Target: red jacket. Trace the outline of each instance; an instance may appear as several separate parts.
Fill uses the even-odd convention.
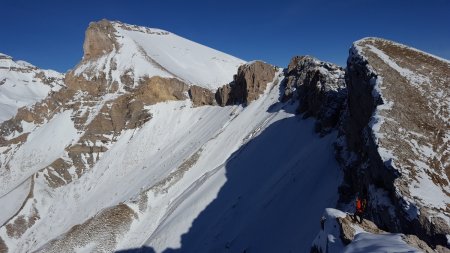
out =
[[[365,211],[366,205],[366,201],[364,198],[363,200],[358,197],[356,200],[356,211],[362,213]]]

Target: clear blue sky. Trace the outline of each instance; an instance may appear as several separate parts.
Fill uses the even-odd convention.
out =
[[[189,39],[246,60],[260,59],[281,66],[286,66],[293,55],[312,55],[324,60],[344,65],[352,42],[363,37],[372,36],[382,37],[410,45],[450,60],[450,1],[446,0],[297,0],[248,1],[240,0],[205,1],[169,0],[162,1],[116,0],[95,1],[53,0],[1,0],[0,5],[0,51],[43,68],[49,68],[64,72],[76,65],[81,58],[85,30],[90,22],[102,19],[118,20],[128,23],[164,29]]]

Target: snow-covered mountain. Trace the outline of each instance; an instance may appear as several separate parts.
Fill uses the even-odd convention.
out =
[[[12,57],[0,53],[0,123],[13,117],[17,112],[20,107],[29,106],[44,99],[49,93],[57,91],[64,86],[63,80],[63,75],[55,71],[49,70],[42,70],[24,61],[14,61]]]
[[[445,250],[448,221],[447,173],[448,161],[448,62],[396,43],[378,39],[366,39],[356,42],[351,50],[347,69],[308,56],[294,57],[285,70],[260,61],[246,62],[162,30],[103,20],[90,24],[86,32],[83,60],[63,77],[52,72],[36,75],[40,70],[4,56],[2,64],[17,64],[33,72],[14,73],[20,67],[0,69],[9,82],[6,94],[25,94],[22,73],[44,80],[39,95],[18,104],[0,126],[0,252],[200,252],[330,252],[340,252],[346,246],[347,253],[375,245],[394,246],[399,250]],[[354,225],[344,212],[354,212],[351,205],[354,194],[364,188],[369,192],[371,209],[363,226]],[[377,235],[381,230],[415,235],[389,234],[385,237]],[[408,134],[408,138],[395,136],[396,130]],[[363,230],[373,234],[360,235]],[[0,85],[0,97],[5,92]]]
[[[143,77],[159,76],[166,78],[176,78],[187,84],[194,84],[201,87],[213,90],[231,81],[237,69],[245,61],[191,41],[169,32],[158,29],[130,25],[119,22],[102,21],[91,23],[86,32],[83,61],[73,70],[73,74],[77,76],[82,75],[90,79],[97,77],[103,73],[108,81],[117,84],[119,89],[128,88]]]

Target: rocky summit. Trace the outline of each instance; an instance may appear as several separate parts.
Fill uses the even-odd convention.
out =
[[[102,20],[88,25],[83,46],[84,54],[79,63],[65,74],[43,69],[0,53],[0,253],[21,252],[213,252],[369,252],[375,248],[385,252],[449,252],[450,230],[450,62],[408,46],[380,38],[364,38],[351,44],[347,66],[340,66],[308,56],[294,56],[284,69],[259,60],[248,62],[189,40],[164,30],[127,24],[117,21]],[[356,195],[367,200],[367,211],[359,220],[354,216]]]

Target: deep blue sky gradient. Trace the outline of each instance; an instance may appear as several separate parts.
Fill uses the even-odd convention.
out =
[[[95,21],[105,18],[122,22],[164,29],[189,39],[246,60],[260,59],[280,66],[286,66],[293,55],[312,55],[324,60],[344,65],[352,42],[366,36],[377,36],[397,41],[446,58],[450,60],[450,0],[322,0],[310,1],[296,0],[248,1],[242,0],[202,1],[172,0],[158,1],[120,0],[91,1],[59,0],[28,1],[22,0],[0,0],[0,52],[10,55],[17,59],[25,60],[42,68],[49,68],[64,72],[77,64],[81,58],[84,33],[90,21]]]

